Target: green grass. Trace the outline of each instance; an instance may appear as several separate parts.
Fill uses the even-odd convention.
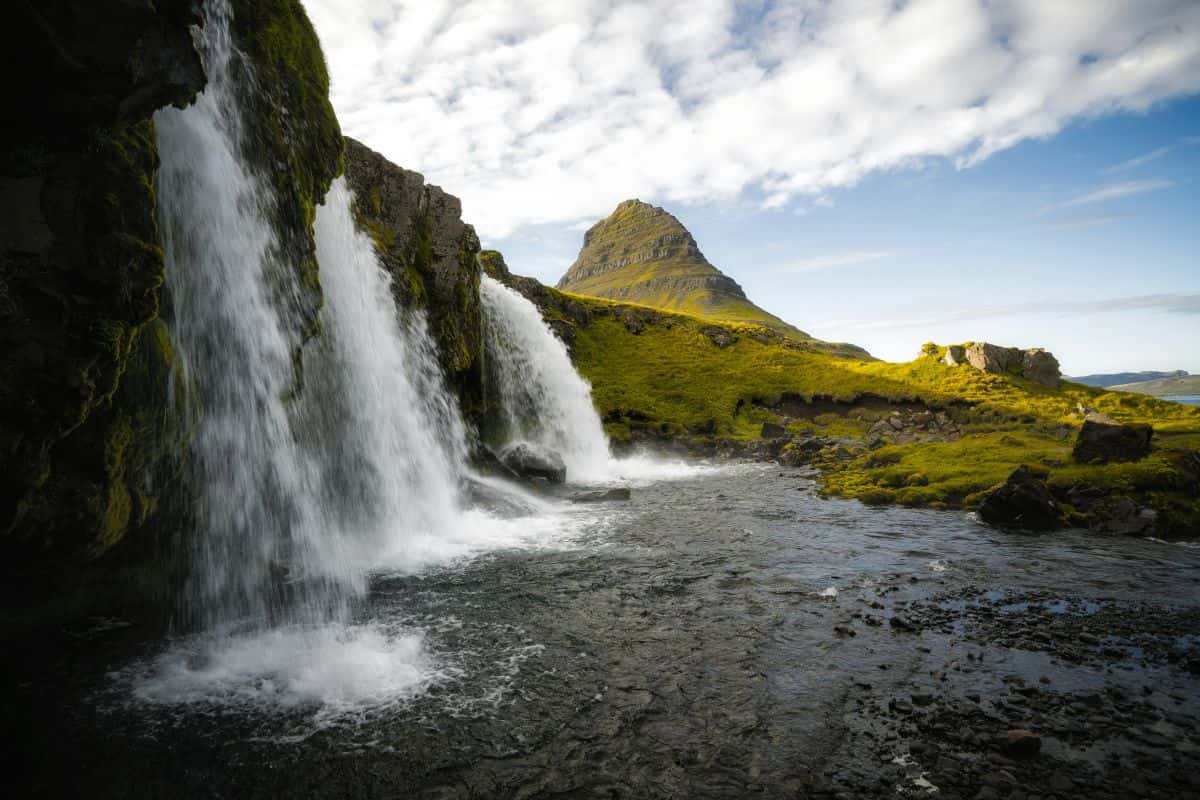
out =
[[[945,349],[934,346],[909,363],[869,362],[818,351],[809,343],[766,334],[756,325],[724,325],[738,340],[720,348],[704,333],[708,320],[553,292],[556,303],[573,303],[589,310],[590,321],[576,326],[573,347],[578,369],[592,384],[595,403],[613,438],[646,437],[757,439],[763,422],[779,420],[770,407],[785,394],[840,401],[834,409],[790,421],[792,430],[863,441],[871,423],[888,413],[886,404],[863,402],[870,397],[951,409],[964,435],[955,441],[886,444],[872,451],[863,443],[819,456],[823,493],[867,502],[970,509],[1023,463],[1045,471],[1053,488],[1087,484],[1138,495],[1145,501],[1200,512],[1183,454],[1200,450],[1200,408],[1066,382],[1054,389],[1011,375],[986,374],[968,366],[949,367],[942,359]],[[1080,406],[1101,411],[1121,422],[1151,423],[1156,432],[1156,453],[1133,464],[1079,465],[1070,461],[1075,434],[1082,421]],[[627,328],[620,315],[641,312],[647,320],[636,335]]]

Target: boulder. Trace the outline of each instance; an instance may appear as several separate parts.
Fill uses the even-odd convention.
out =
[[[974,343],[966,348],[966,359],[970,365],[981,371],[996,374],[1001,374],[1021,366],[1023,356],[1022,351],[1017,348],[1007,347],[1002,347],[988,343]]]
[[[1021,372],[1022,376],[1037,383],[1050,387],[1057,387],[1061,379],[1061,372],[1059,362],[1050,352],[1040,348],[1033,348],[1023,352],[1021,364]]]
[[[1073,452],[1073,459],[1079,463],[1094,463],[1127,462],[1140,460],[1150,453],[1153,430],[1149,424],[1110,424],[1086,418],[1079,432]]]
[[[711,340],[717,347],[724,348],[736,342],[738,337],[725,328],[718,326],[706,326],[701,329],[701,333]]]
[[[1034,530],[1053,530],[1062,526],[1060,507],[1050,493],[1044,481],[1036,475],[1028,466],[1022,465],[1005,482],[986,497],[977,512],[980,519],[988,524]]]
[[[530,442],[517,442],[502,450],[499,457],[502,464],[522,478],[540,478],[555,483],[564,483],[566,479],[566,466],[561,456],[553,451]]]
[[[778,439],[791,437],[788,429],[781,425],[773,422],[764,422],[760,432],[760,438],[767,439]]]
[[[993,374],[1016,374],[1045,386],[1057,387],[1061,380],[1060,364],[1052,353],[1041,348],[1023,350],[1013,347],[1003,347],[984,342],[947,346],[944,362],[951,367],[967,364],[981,371]]]

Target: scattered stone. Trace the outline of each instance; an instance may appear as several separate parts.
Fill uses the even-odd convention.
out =
[[[1153,429],[1149,424],[1107,424],[1086,419],[1079,432],[1072,456],[1077,463],[1094,463],[1127,462],[1139,460],[1150,454]]]
[[[1006,482],[986,497],[977,512],[980,519],[992,525],[1007,526],[1032,530],[1052,530],[1061,527],[1061,512],[1058,504],[1051,495],[1044,482],[1027,465],[1022,465],[1010,476]]]
[[[701,333],[712,341],[718,348],[724,348],[736,342],[738,337],[725,328],[718,326],[706,326],[701,329]]]
[[[1027,729],[1011,729],[1004,734],[1003,749],[1011,755],[1025,757],[1036,755],[1041,749],[1041,737]]]
[[[767,421],[763,423],[760,433],[760,438],[767,439],[776,439],[787,438],[791,435],[787,428],[779,424]]]

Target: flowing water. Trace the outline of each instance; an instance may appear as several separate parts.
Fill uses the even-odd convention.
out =
[[[575,370],[565,346],[548,328],[537,308],[528,299],[484,274],[479,285],[485,324],[485,340],[488,374],[497,401],[491,410],[497,418],[505,440],[532,442],[563,456],[570,479],[602,481],[612,474],[613,459],[600,420],[591,401],[590,386]]]
[[[385,643],[373,639],[308,675],[310,694],[250,706],[214,696],[185,706],[131,702],[118,675],[138,652],[163,648],[117,627],[72,629],[56,656],[8,684],[35,714],[17,718],[43,785],[100,796],[382,797],[797,797],[808,786],[859,780],[842,791],[848,796],[925,796],[892,759],[916,757],[919,732],[891,726],[909,718],[889,713],[889,705],[927,693],[974,714],[1044,713],[1061,706],[1063,733],[1051,733],[1050,722],[1014,721],[1049,734],[1047,753],[1080,770],[1106,764],[1106,749],[1072,748],[1071,728],[1102,713],[1090,704],[1106,685],[1145,705],[1129,711],[1111,735],[1147,737],[1141,725],[1179,728],[1160,771],[1199,767],[1200,677],[1185,666],[1200,653],[1200,550],[1178,545],[1073,532],[1036,536],[999,532],[951,511],[864,508],[858,502],[820,499],[807,474],[770,466],[733,464],[636,489],[629,503],[558,509],[575,520],[574,534],[496,548],[475,558],[375,577],[352,622],[361,631],[418,631],[424,678],[400,699],[379,681],[406,679],[375,654]],[[1006,725],[976,716],[946,718],[939,724],[989,737]],[[1028,709],[1011,687],[1017,678],[1046,692]],[[921,629],[913,632],[887,624],[902,614]],[[1089,645],[1077,625],[1092,625]],[[1106,796],[1081,787],[1081,796]]]
[[[693,466],[635,454],[616,459],[613,455],[591,398],[591,386],[574,368],[565,344],[555,335],[531,301],[485,274],[481,277],[480,292],[484,314],[486,359],[491,404],[488,409],[503,444],[527,441],[563,456],[569,481],[588,484],[639,483],[687,476],[694,472]]]

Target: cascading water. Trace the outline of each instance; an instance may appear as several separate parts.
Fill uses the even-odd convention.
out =
[[[337,580],[307,580],[297,572],[309,561],[300,549],[326,521],[318,504],[317,468],[294,437],[285,398],[294,381],[292,353],[299,347],[298,324],[278,295],[297,288],[289,265],[277,263],[278,243],[268,220],[272,199],[242,158],[242,123],[234,77],[236,52],[231,41],[229,6],[219,0],[206,4],[206,22],[198,41],[208,76],[208,87],[187,110],[167,108],[154,115],[162,164],[158,176],[159,213],[167,260],[166,291],[171,311],[169,323],[190,387],[188,401],[194,428],[192,456],[199,531],[193,538],[195,552],[188,601],[189,615],[200,627],[211,630],[260,626],[269,622],[316,621],[341,613],[345,595]],[[284,589],[284,571],[293,582]]]
[[[489,374],[499,401],[499,411],[506,440],[532,442],[558,453],[566,463],[569,480],[602,480],[611,476],[612,455],[600,419],[592,403],[589,385],[575,370],[565,346],[547,326],[537,308],[523,296],[488,276],[482,275],[480,289],[483,306]]]
[[[350,195],[340,178],[316,213],[315,234],[325,300],[321,335],[304,345],[299,279],[282,252],[271,222],[273,197],[243,156],[237,81],[249,73],[230,37],[230,10],[223,0],[211,0],[199,41],[210,83],[191,108],[158,112],[160,218],[167,255],[169,323],[187,378],[197,525],[191,581],[186,603],[190,621],[203,632],[159,656],[138,679],[137,695],[155,702],[214,701],[341,704],[392,700],[428,682],[434,671],[419,633],[391,623],[352,624],[355,601],[365,595],[370,571],[380,565],[407,570],[462,550],[460,472],[465,460],[465,435],[456,405],[442,385],[422,318],[399,313],[370,241],[353,227]],[[304,384],[297,385],[296,352],[304,360]]]

